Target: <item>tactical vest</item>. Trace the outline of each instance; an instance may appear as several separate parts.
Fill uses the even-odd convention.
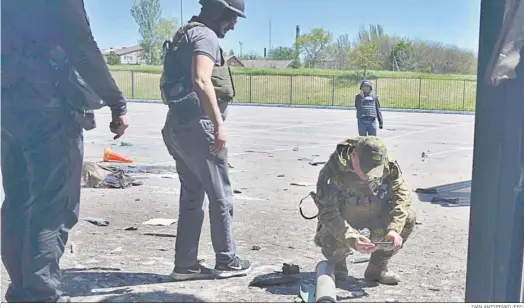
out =
[[[372,117],[376,118],[378,117],[376,107],[376,100],[375,96],[370,94],[364,98],[360,97],[361,101],[361,108],[357,110],[357,118],[368,117]]]
[[[164,104],[168,105],[183,117],[192,117],[197,115],[202,109],[197,96],[193,88],[193,83],[191,77],[191,67],[186,66],[189,62],[185,59],[180,59],[179,49],[180,45],[183,41],[188,42],[189,39],[187,33],[191,29],[195,27],[206,27],[201,23],[193,21],[180,29],[175,35],[172,41],[166,41],[164,44],[164,64],[163,71],[160,82],[161,97]],[[233,80],[230,68],[226,64],[223,54],[223,50],[220,48],[221,66],[215,65],[211,78],[219,105],[222,105],[231,103],[236,94]]]

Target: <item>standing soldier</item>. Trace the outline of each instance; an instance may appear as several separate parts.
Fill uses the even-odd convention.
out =
[[[19,0],[3,0],[2,5],[2,55],[1,156],[3,185],[5,196],[1,211],[1,250],[2,260],[11,280],[5,296],[7,302],[70,302],[57,289],[60,282],[60,268],[59,263],[68,239],[68,233],[78,221],[80,194],[80,185],[83,154],[83,129],[94,129],[94,116],[88,110],[101,108],[105,104],[111,108],[112,118],[111,131],[119,138],[127,128],[126,101],[117,86],[92,35],[82,0],[25,1]]]
[[[226,146],[226,131],[224,123],[228,105],[236,95],[231,73],[224,60],[223,52],[219,45],[219,38],[224,38],[227,32],[234,29],[238,17],[244,18],[244,0],[199,0],[202,7],[199,16],[195,16],[175,34],[173,41],[165,43],[164,69],[160,85],[163,101],[169,108],[165,125],[162,131],[164,141],[169,152],[175,160],[181,185],[178,226],[176,243],[175,266],[171,277],[175,280],[201,279],[214,277],[225,278],[246,275],[251,268],[251,262],[238,258],[232,232],[233,204],[232,191],[228,171],[228,152]],[[199,242],[204,216],[203,204],[206,193],[208,198],[212,242],[216,257],[215,272],[207,268],[197,260]]]
[[[360,93],[355,96],[355,106],[357,114],[359,136],[377,136],[377,121],[378,119],[379,128],[383,130],[383,119],[380,108],[379,97],[372,93],[372,83],[366,80],[361,82],[360,87]]]
[[[398,284],[400,277],[388,269],[388,263],[391,257],[402,248],[415,226],[415,214],[411,207],[411,196],[397,162],[388,157],[386,145],[376,137],[357,137],[347,139],[339,144],[327,163],[320,172],[317,185],[317,192],[311,194],[319,210],[317,232],[315,236],[315,244],[322,248],[322,253],[335,267],[335,276],[337,280],[345,280],[348,275],[346,258],[353,249],[363,253],[372,253],[368,266],[364,274],[365,278],[385,284]],[[391,248],[383,249],[374,244],[383,241],[391,243]],[[359,230],[369,229],[371,234],[369,238],[361,235]]]

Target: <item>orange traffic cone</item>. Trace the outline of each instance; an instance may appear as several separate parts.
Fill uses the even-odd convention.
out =
[[[111,148],[107,147],[104,151],[103,161],[106,162],[117,162],[130,163],[134,163],[134,160],[131,159],[123,156],[114,152]]]

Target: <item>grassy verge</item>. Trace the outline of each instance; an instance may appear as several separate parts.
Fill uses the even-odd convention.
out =
[[[306,105],[339,106],[353,106],[355,96],[358,92],[358,81],[361,77],[358,72],[326,70],[271,70],[234,68],[234,77],[237,95],[235,101],[242,102]],[[396,108],[441,110],[456,111],[474,111],[476,86],[475,76],[440,75],[432,74],[422,74],[399,72],[377,72],[367,74],[374,80],[375,90],[378,94],[383,107]],[[159,83],[161,68],[156,66],[112,66],[111,70],[115,79],[128,98],[160,100]]]

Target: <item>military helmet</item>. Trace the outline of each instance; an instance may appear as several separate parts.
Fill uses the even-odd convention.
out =
[[[228,9],[236,13],[239,17],[246,18],[245,12],[245,1],[243,0],[200,0],[199,2],[203,7],[209,5],[215,5],[217,8]]]
[[[370,87],[371,91],[372,89],[373,91],[372,82],[368,80],[365,80],[361,82],[360,85],[360,90],[362,90],[363,86],[367,86],[366,85]]]

